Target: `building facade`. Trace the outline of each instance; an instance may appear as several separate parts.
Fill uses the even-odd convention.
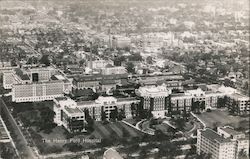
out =
[[[61,97],[65,95],[63,94],[68,94],[71,90],[71,84],[70,82],[60,81],[59,80],[57,81],[42,82],[37,83],[19,84],[14,84],[12,87],[12,101],[15,102],[32,102],[39,101],[52,100],[57,97]]]
[[[226,96],[228,97],[227,98],[226,105],[230,112],[238,115],[245,115],[250,114],[250,98],[244,95],[238,93],[234,93]]]
[[[126,68],[122,66],[113,66],[111,67],[106,67],[101,69],[101,73],[104,75],[109,75],[122,74],[126,74],[127,72]]]
[[[245,153],[248,157],[249,153],[249,139],[244,133],[236,131],[232,128],[227,126],[223,127],[218,127],[216,133],[215,131],[210,129],[198,130],[197,135],[197,153],[199,154],[203,153],[210,154],[212,159],[237,159],[239,158],[239,154],[241,151]]]
[[[179,114],[190,113],[192,104],[192,101],[193,97],[189,95],[185,95],[184,93],[180,93],[176,94],[171,94],[171,101],[170,110],[172,114],[178,113]]]
[[[134,98],[115,98],[110,96],[106,97],[104,97],[100,96],[99,98],[93,101],[85,101],[77,102],[71,99],[65,97],[61,98],[62,97],[54,99],[54,110],[55,114],[54,121],[56,124],[64,126],[69,132],[81,131],[85,131],[85,126],[81,126],[86,124],[85,117],[84,118],[86,110],[92,118],[93,119],[99,121],[104,118],[109,121],[112,117],[111,116],[112,111],[123,112],[125,118],[130,118],[132,117],[131,106],[133,104],[139,104],[140,100],[138,100]],[[70,128],[70,122],[65,119],[69,118],[68,119],[80,120],[79,125],[74,125],[77,130],[73,131]]]
[[[137,95],[141,97],[141,104],[143,105],[143,109],[150,110],[154,117],[159,118],[164,118],[169,111],[170,105],[170,99],[171,89],[168,89],[164,86],[149,86],[145,87],[141,87],[136,91]]]
[[[200,154],[207,154],[211,155],[211,158],[214,159],[235,159],[235,142],[228,139],[224,138],[218,134],[218,133],[211,129],[208,129],[208,128],[204,130],[198,130],[197,135],[197,153]]]

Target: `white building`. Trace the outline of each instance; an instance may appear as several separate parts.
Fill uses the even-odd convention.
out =
[[[122,66],[114,66],[110,67],[106,67],[101,69],[102,74],[105,75],[120,74],[126,74],[127,72],[126,68]]]
[[[218,127],[216,133],[214,130],[208,129],[202,130],[198,130],[197,137],[197,152],[198,154],[205,153],[209,153],[212,155],[212,159],[237,159],[239,158],[239,154],[241,151],[245,152],[248,157],[249,153],[249,140],[244,133],[236,131],[232,128],[227,126],[223,127]]]
[[[104,113],[106,119],[109,120],[111,117],[111,112],[117,110],[118,113],[123,112],[125,116],[123,117],[127,118],[131,118],[132,117],[131,106],[133,104],[137,105],[140,101],[134,98],[115,98],[111,96],[105,97],[100,96],[99,98],[93,101],[85,101],[77,102],[71,99],[64,97],[55,98],[54,101],[54,109],[53,107],[55,114],[54,121],[56,124],[64,126],[69,132],[79,132],[85,131],[85,113],[87,110],[89,114],[94,120],[98,120],[98,121],[102,120],[102,114]],[[71,124],[74,123],[73,125]]]

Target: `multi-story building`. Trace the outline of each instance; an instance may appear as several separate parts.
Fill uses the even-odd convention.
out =
[[[146,109],[151,111],[154,117],[160,118],[159,117],[163,118],[168,113],[170,106],[170,99],[171,89],[168,89],[164,86],[144,86],[146,87],[141,87],[136,91],[137,95],[141,97],[141,104],[143,105],[143,109]]]
[[[101,73],[104,75],[111,75],[122,74],[126,74],[127,72],[126,68],[122,66],[112,66],[110,67],[106,67],[101,69]]]
[[[86,101],[76,102],[73,100],[65,97],[63,98],[58,98],[54,99],[54,111],[55,113],[54,122],[58,124],[58,125],[62,125],[70,132],[75,132],[70,129],[72,126],[70,122],[66,120],[68,118],[76,120],[80,120],[78,125],[74,125],[77,129],[77,131],[84,131],[84,127],[81,126],[86,122],[84,116],[84,112],[88,111],[89,115],[95,120],[102,120],[102,114],[104,113],[107,120],[111,119],[111,112],[115,110],[119,112],[123,111],[126,118],[131,118],[132,116],[131,109],[131,105],[134,104],[139,104],[140,100],[138,100],[135,98],[115,98],[110,96],[106,97],[104,97],[100,96],[99,98],[93,101]]]
[[[12,71],[4,73],[3,83],[5,88],[8,89],[12,89],[12,101],[15,102],[29,102],[49,100],[53,100],[53,98],[63,96],[65,92],[67,95],[71,90],[71,82],[67,79],[61,75],[54,69],[50,67],[46,68],[40,67],[36,67],[38,68],[23,69],[17,68]]]
[[[15,68],[14,70],[5,72],[3,75],[3,85],[5,89],[11,89],[13,84],[18,84],[23,83],[21,84],[36,82],[42,82],[49,81],[52,76],[56,74],[57,71],[54,68],[50,67],[37,67],[33,68]]]
[[[65,97],[58,97],[60,98],[56,98],[52,101],[54,101],[53,110],[55,112],[54,121],[58,126],[62,126],[70,132],[81,132],[85,131],[85,126],[86,124],[84,111],[83,111],[77,107],[77,103],[73,100],[69,98]]]
[[[227,126],[223,127],[218,127],[217,130],[218,134],[224,137],[224,138],[228,138],[234,141],[235,141],[236,147],[235,151],[236,157],[235,155],[236,159],[241,158],[239,158],[239,154],[243,152],[244,154],[245,152],[246,156],[249,156],[249,136],[247,136],[243,133],[235,130],[231,127]]]
[[[54,98],[64,96],[64,94],[68,94],[71,90],[71,83],[68,81],[54,80],[56,81],[40,82],[36,83],[20,84],[14,84],[12,87],[12,101],[15,102],[33,102],[38,101],[53,100]]]
[[[190,113],[192,104],[192,101],[193,97],[189,95],[185,95],[184,93],[180,93],[176,94],[171,94],[171,101],[170,110],[173,115],[175,112],[179,114],[179,113],[183,114],[184,113]]]
[[[38,82],[49,81],[51,77],[57,73],[57,71],[52,67],[33,67],[35,68],[30,68],[23,71],[30,77],[30,79],[34,82]]]
[[[19,68],[17,68],[15,69],[10,71],[4,72],[3,77],[3,87],[6,89],[11,89],[13,84],[20,84],[31,83],[31,81],[30,77]]]
[[[218,127],[216,132],[213,130],[206,128],[208,129],[202,130],[198,130],[197,137],[197,153],[200,154],[202,153],[211,154],[212,159],[238,159],[241,152],[244,152],[248,157],[249,153],[249,141],[245,134],[241,132],[236,131],[232,128],[227,126],[223,127]]]
[[[218,133],[211,129],[207,128],[204,130],[198,130],[197,135],[197,153],[200,154],[209,154],[211,155],[211,159],[235,159],[235,149],[236,147],[235,142],[227,138],[225,138],[219,135]]]
[[[218,100],[219,98],[223,98],[224,96],[224,94],[219,92],[214,92],[206,91],[205,94],[205,109],[216,109],[217,107]]]
[[[102,79],[102,76],[100,75],[92,75],[88,76],[84,76],[80,77],[78,76],[73,78],[73,87],[76,89],[85,89],[92,88],[90,89],[95,90],[99,89],[99,85],[100,87],[99,83]]]
[[[227,95],[228,99],[227,97],[226,106],[228,107],[229,111],[230,111],[238,115],[250,114],[250,98],[247,96],[237,93],[235,93]]]
[[[112,80],[116,82],[117,83],[121,83],[122,78],[123,79],[127,79],[128,75],[127,74],[111,75],[104,75],[97,74],[93,75],[77,76],[73,78],[73,87],[76,89],[86,89],[90,88],[96,91],[97,90],[100,88],[100,82],[108,80]]]

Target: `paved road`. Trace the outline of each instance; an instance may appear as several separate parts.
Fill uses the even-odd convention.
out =
[[[17,124],[10,112],[5,103],[0,96],[0,105],[4,114],[6,115],[11,125],[12,129],[17,137],[18,143],[17,150],[18,148],[19,153],[21,156],[21,158],[28,159],[35,159],[39,157],[36,157],[31,148],[27,145],[28,143]],[[13,139],[15,142],[16,143],[15,139]]]

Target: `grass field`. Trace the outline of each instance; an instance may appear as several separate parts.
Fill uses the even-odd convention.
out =
[[[207,112],[197,115],[206,125],[208,127],[213,128],[216,123],[218,126],[231,125],[236,128],[239,127],[239,123],[241,123],[241,121],[249,121],[249,118],[244,118],[242,117],[229,115],[227,111],[221,110],[214,110],[211,112]]]
[[[94,131],[91,135],[97,138],[105,139],[109,139],[111,137],[122,138],[126,136],[127,135],[129,137],[138,137],[142,136],[142,133],[139,131],[129,126],[122,122],[117,122],[105,124],[105,125],[100,122],[95,122],[95,127],[94,125],[95,130]]]

